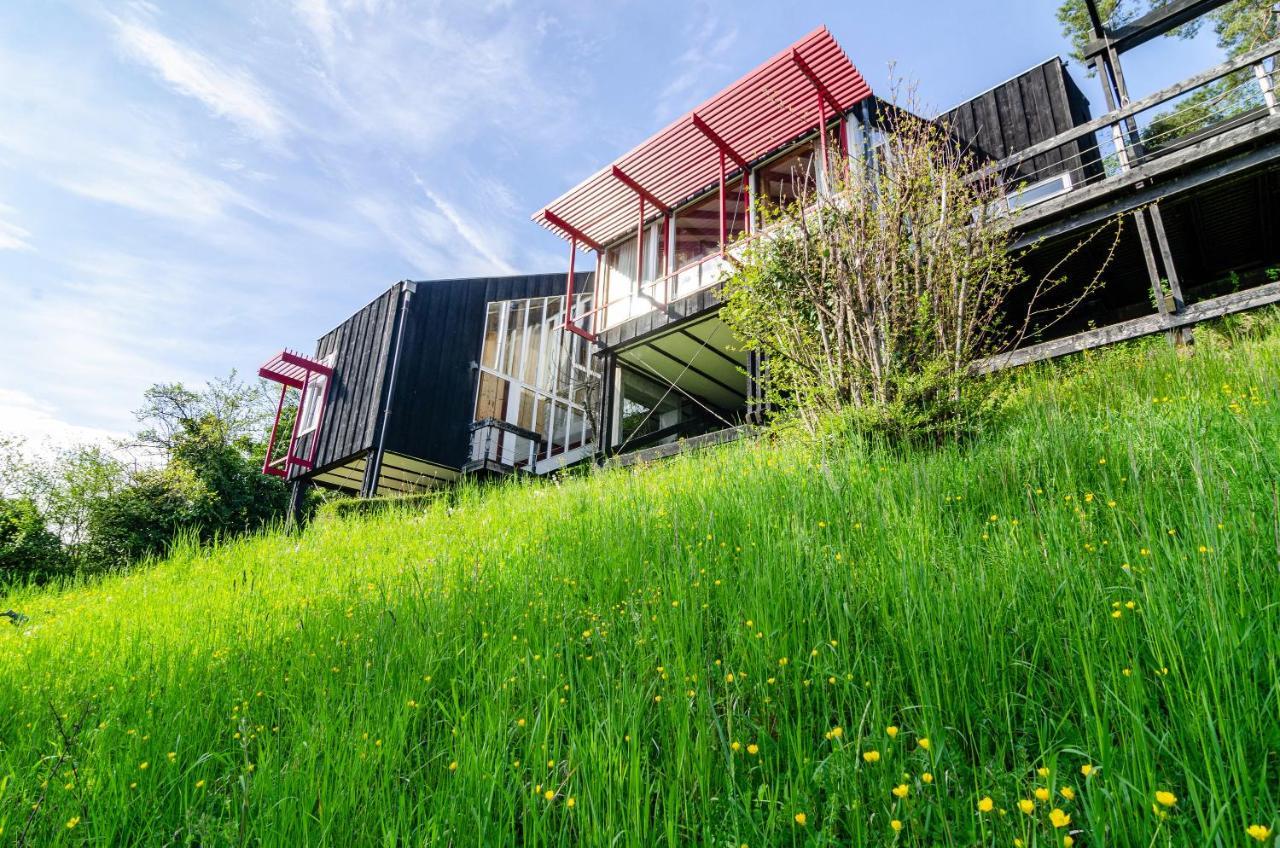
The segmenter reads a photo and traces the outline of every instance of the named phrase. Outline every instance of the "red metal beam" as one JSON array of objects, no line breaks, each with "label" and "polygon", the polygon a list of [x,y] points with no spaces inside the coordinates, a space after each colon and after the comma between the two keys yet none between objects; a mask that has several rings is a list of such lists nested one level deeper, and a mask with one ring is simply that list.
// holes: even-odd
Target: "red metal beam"
[{"label": "red metal beam", "polygon": [[[569,266],[567,278],[565,312],[566,318],[565,329],[570,332],[592,342],[597,340],[596,336],[577,326],[574,322],[573,312],[576,254],[578,249],[577,238],[571,239]],[[598,253],[597,266],[598,270],[600,262]]]},{"label": "red metal beam", "polygon": [[708,125],[695,113],[691,116],[693,126],[697,129],[718,148],[720,152],[732,160],[744,173],[749,171],[749,166],[745,159],[735,151]]},{"label": "red metal beam", "polygon": [[670,213],[670,207],[662,202],[653,194],[642,186],[615,164],[611,169],[614,177],[637,193],[640,197],[656,208],[665,215]]},{"label": "red metal beam", "polygon": [[592,249],[600,252],[602,248],[599,243],[587,236],[578,229],[547,209],[543,209],[543,213],[546,220],[573,238],[585,244]]},{"label": "red metal beam", "polygon": [[793,48],[791,54],[792,61],[810,81],[819,94],[831,107],[837,113],[842,111],[840,103],[801,55],[798,49]]}]

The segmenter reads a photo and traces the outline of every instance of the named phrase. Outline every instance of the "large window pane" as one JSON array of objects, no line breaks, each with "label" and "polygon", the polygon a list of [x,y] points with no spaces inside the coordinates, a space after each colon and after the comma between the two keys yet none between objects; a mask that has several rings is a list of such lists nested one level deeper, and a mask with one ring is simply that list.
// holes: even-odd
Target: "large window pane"
[{"label": "large window pane", "polygon": [[[677,211],[675,217],[675,243],[674,260],[677,269],[716,253],[720,252],[720,196],[717,190],[699,201]],[[731,242],[746,229],[747,205],[741,178],[728,183],[726,187],[726,239]]]},{"label": "large window pane", "polygon": [[482,372],[480,378],[476,409],[475,420],[482,420],[488,418],[505,419],[509,386],[508,382],[490,373]]},{"label": "large window pane", "polygon": [[765,205],[777,208],[786,207],[802,197],[815,193],[816,187],[814,147],[812,143],[806,143],[798,146],[795,150],[767,163],[756,170],[756,186],[760,199]]},{"label": "large window pane", "polygon": [[489,368],[496,368],[498,360],[498,353],[500,338],[501,304],[491,302],[488,306],[481,360],[482,365]]}]

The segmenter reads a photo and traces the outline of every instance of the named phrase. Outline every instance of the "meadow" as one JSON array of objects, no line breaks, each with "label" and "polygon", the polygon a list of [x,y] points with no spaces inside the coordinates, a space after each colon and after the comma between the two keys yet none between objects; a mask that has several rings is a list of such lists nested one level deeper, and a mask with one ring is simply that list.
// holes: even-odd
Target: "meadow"
[{"label": "meadow", "polygon": [[40,846],[272,845],[1144,846],[1272,845],[1280,814],[1280,324],[1248,319],[1199,334],[1194,355],[1176,353],[1161,339],[1018,372],[1000,416],[983,437],[934,449],[889,449],[834,430],[822,438],[776,435],[639,468],[595,470],[558,481],[464,488],[428,508],[318,522],[299,535],[277,532],[204,550],[183,545],[164,561],[95,582],[9,590],[0,601],[30,617],[21,627],[0,622],[0,844]]}]

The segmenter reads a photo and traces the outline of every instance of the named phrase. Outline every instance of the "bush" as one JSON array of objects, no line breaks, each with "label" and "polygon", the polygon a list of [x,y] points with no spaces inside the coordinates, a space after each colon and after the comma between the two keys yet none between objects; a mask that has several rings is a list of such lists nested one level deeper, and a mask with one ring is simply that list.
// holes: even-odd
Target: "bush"
[{"label": "bush", "polygon": [[66,570],[68,563],[59,539],[47,529],[44,518],[31,500],[26,498],[0,498],[0,583],[16,579],[43,579]]},{"label": "bush", "polygon": [[[1008,229],[1001,215],[1004,188],[997,179],[968,179],[979,167],[973,157],[959,150],[944,127],[892,109],[885,119],[887,131],[874,167],[833,157],[825,172],[845,175],[827,192],[807,191],[790,207],[765,211],[769,234],[752,242],[725,286],[724,318],[748,347],[765,357],[764,387],[770,399],[816,428],[820,419],[831,412],[852,415],[867,430],[897,439],[936,438],[944,433],[967,430],[988,406],[992,380],[975,377],[970,366],[976,359],[1020,342],[1033,322],[1043,331],[1091,293],[1098,281],[1080,281],[1067,299],[1050,310],[1041,308],[1047,294],[1066,281],[1046,279],[1031,286],[1010,248]],[[1008,315],[1007,300],[1015,288],[1031,288],[1025,315]],[[1119,238],[1120,225],[1110,223],[1086,238],[1086,243],[1110,227]],[[1049,310],[1058,314],[1046,323]]]}]

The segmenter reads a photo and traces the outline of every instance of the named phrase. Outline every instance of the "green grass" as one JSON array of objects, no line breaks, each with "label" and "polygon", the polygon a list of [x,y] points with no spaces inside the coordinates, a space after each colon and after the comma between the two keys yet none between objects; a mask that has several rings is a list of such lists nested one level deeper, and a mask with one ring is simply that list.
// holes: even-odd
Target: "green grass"
[{"label": "green grass", "polygon": [[[1183,358],[1159,341],[1020,373],[1006,414],[981,441],[901,454],[847,440],[749,442],[636,470],[607,470],[560,482],[463,490],[451,505],[317,524],[300,536],[268,535],[203,552],[189,548],[128,575],[51,591],[19,590],[0,600],[32,617],[26,626],[0,628],[0,841],[33,845],[912,845],[1058,846],[1073,832],[1076,846],[1245,845],[1247,825],[1280,826],[1280,517],[1280,330],[1237,337],[1200,331],[1196,354]],[[1152,812],[1156,792],[1173,792],[1177,804]],[[1054,807],[1072,824],[1052,827]]]}]

